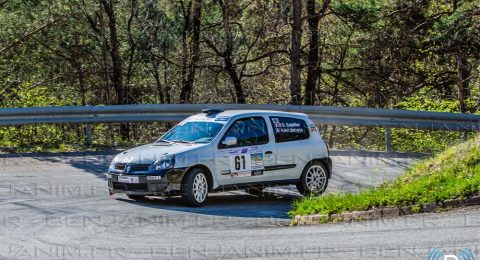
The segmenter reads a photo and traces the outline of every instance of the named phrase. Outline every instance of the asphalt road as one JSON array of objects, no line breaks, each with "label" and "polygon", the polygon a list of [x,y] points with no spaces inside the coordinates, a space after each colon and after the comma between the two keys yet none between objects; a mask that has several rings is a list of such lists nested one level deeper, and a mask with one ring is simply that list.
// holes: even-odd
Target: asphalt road
[{"label": "asphalt road", "polygon": [[[208,205],[202,208],[190,208],[182,205],[179,198],[154,198],[140,202],[132,201],[121,195],[108,196],[104,175],[112,155],[70,153],[62,155],[56,154],[44,155],[0,156],[0,259],[231,259],[303,259],[384,259],[388,258],[409,259],[427,259],[428,252],[434,247],[448,254],[455,253],[467,247],[471,248],[476,256],[480,256],[480,208],[471,207],[444,213],[417,215],[386,220],[351,223],[342,223],[303,227],[290,227],[287,213],[291,207],[291,202],[299,196],[292,187],[283,187],[272,191],[272,195],[260,198],[247,195],[240,191],[215,194],[210,197]],[[396,176],[417,159],[406,156],[368,154],[349,156],[341,153],[333,157],[334,173],[328,191],[357,191]]]}]

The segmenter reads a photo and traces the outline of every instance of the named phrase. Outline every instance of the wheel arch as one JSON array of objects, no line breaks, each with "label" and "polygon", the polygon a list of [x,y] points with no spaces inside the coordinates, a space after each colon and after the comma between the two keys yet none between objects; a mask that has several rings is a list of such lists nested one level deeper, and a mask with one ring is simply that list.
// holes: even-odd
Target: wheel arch
[{"label": "wheel arch", "polygon": [[200,169],[204,171],[206,175],[208,183],[209,189],[210,190],[213,188],[214,184],[213,176],[211,171],[206,165],[200,164],[195,164],[197,165],[190,166],[186,171],[182,179],[182,182],[183,184],[186,177],[192,170],[196,169]]},{"label": "wheel arch", "polygon": [[328,179],[332,178],[331,177],[332,171],[332,162],[330,157],[326,157],[322,158],[315,158],[308,162],[305,166],[304,171],[311,163],[316,162],[322,163],[326,168],[327,169]]}]

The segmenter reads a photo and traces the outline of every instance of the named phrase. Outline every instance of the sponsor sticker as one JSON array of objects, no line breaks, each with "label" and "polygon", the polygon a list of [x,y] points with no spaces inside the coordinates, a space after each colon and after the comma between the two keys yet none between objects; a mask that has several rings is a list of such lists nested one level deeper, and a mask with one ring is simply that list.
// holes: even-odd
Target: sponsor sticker
[{"label": "sponsor sticker", "polygon": [[264,168],[263,157],[263,153],[258,153],[254,154],[251,154],[251,169],[254,170],[263,170]]},{"label": "sponsor sticker", "polygon": [[263,170],[255,170],[257,171],[252,171],[251,177],[252,176],[256,176],[263,175]]},{"label": "sponsor sticker", "polygon": [[217,116],[215,119],[215,121],[221,121],[225,122],[229,120],[231,118],[227,116]]},{"label": "sponsor sticker", "polygon": [[118,182],[123,183],[139,183],[139,179],[138,177],[128,176],[118,176]]},{"label": "sponsor sticker", "polygon": [[[255,176],[263,174],[264,165],[263,160],[263,152],[258,153],[254,153],[248,154],[244,151],[239,151],[241,152],[235,155],[229,157],[230,163],[230,172],[232,178],[243,177]],[[258,173],[261,172],[261,174]]]},{"label": "sponsor sticker", "polygon": [[303,134],[307,131],[306,126],[303,121],[299,119],[287,118],[282,118],[272,117],[271,120],[274,130],[275,134]]},{"label": "sponsor sticker", "polygon": [[147,176],[146,179],[149,180],[153,181],[160,180],[161,180],[162,177],[160,176]]},{"label": "sponsor sticker", "polygon": [[229,149],[223,152],[223,155],[227,156],[231,156],[240,154],[244,154],[261,153],[262,151],[262,150],[260,146],[249,146],[251,147],[247,147],[235,148]]},{"label": "sponsor sticker", "polygon": [[230,174],[231,178],[247,177],[250,177],[251,176],[251,172],[233,172]]}]

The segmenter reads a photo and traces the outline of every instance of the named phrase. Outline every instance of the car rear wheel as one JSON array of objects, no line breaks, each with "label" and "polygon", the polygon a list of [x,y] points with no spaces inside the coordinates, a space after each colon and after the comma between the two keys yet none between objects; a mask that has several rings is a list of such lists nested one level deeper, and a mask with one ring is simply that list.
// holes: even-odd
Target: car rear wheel
[{"label": "car rear wheel", "polygon": [[324,164],[320,162],[312,162],[307,165],[303,171],[300,179],[300,183],[297,184],[297,188],[300,193],[305,196],[312,195],[318,195],[322,194],[326,190],[328,183],[328,172]]},{"label": "car rear wheel", "polygon": [[190,206],[198,207],[203,205],[207,202],[208,194],[208,182],[207,177],[204,171],[200,169],[193,169],[185,178],[182,184],[182,197],[185,202]]}]

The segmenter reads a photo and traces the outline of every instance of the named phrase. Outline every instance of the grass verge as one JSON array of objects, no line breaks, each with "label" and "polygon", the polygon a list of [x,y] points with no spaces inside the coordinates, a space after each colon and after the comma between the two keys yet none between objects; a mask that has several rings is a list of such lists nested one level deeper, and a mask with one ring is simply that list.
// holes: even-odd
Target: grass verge
[{"label": "grass verge", "polygon": [[406,174],[394,180],[388,182],[378,187],[364,190],[356,194],[328,194],[316,197],[306,197],[294,202],[293,209],[288,213],[292,217],[299,215],[318,214],[327,215],[337,213],[368,210],[376,207],[387,206],[399,207],[404,206],[411,206],[419,211],[422,204],[443,201],[449,199],[464,198],[480,191],[480,135],[465,142],[448,149],[434,157],[418,163],[407,170]]}]

